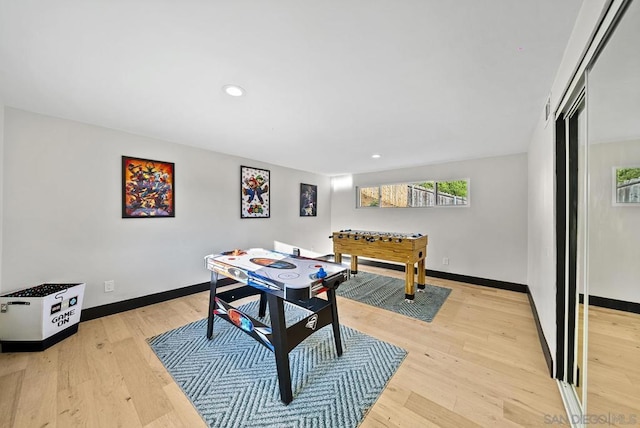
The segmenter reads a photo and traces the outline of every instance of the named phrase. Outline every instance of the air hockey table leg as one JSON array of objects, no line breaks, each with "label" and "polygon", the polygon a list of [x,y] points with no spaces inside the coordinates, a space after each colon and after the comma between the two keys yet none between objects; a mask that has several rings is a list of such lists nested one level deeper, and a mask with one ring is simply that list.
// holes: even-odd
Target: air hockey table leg
[{"label": "air hockey table leg", "polygon": [[338,316],[336,301],[336,294],[334,288],[330,288],[326,291],[328,300],[331,304],[332,325],[337,355],[341,356],[343,352],[341,338]]},{"label": "air hockey table leg", "polygon": [[288,353],[286,325],[285,321],[283,300],[270,293],[267,296],[269,308],[272,332],[272,341],[274,348],[281,400],[284,404],[288,404],[293,400],[291,385],[291,380],[289,358]]},{"label": "air hockey table leg", "polygon": [[266,313],[267,301],[267,297],[265,292],[261,292],[260,294],[259,309],[259,314],[258,312],[259,317],[264,317]]},{"label": "air hockey table leg", "polygon": [[209,307],[208,315],[207,334],[207,338],[211,339],[213,335],[214,318],[215,302],[216,291],[218,275],[216,272],[212,271],[211,274],[210,286]]}]

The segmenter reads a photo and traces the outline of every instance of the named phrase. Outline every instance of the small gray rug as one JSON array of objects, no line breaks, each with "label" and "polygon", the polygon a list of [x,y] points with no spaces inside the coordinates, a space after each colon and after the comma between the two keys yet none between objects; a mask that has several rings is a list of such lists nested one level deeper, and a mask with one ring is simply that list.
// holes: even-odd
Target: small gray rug
[{"label": "small gray rug", "polygon": [[[361,333],[341,325],[343,356],[337,357],[331,325],[326,326],[306,339],[289,354],[291,370],[293,400],[288,406],[281,403],[274,354],[240,330],[216,316],[213,340],[206,340],[207,319],[203,319],[147,340],[158,357],[210,427],[355,427],[359,425],[405,357],[406,350]],[[285,303],[287,326],[307,316],[307,312]],[[270,317],[258,318],[258,301],[239,307],[244,312],[267,323]]]},{"label": "small gray rug", "polygon": [[369,305],[378,307],[428,322],[432,321],[450,293],[452,289],[426,284],[424,292],[415,292],[414,303],[405,303],[405,280],[359,271],[357,275],[353,275],[351,279],[341,284],[336,291],[337,295],[361,302]]}]

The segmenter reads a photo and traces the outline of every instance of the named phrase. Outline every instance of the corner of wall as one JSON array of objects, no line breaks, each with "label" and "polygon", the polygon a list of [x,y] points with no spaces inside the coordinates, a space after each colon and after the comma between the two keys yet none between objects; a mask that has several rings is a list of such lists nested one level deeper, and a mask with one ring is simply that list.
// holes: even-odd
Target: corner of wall
[{"label": "corner of wall", "polygon": [[3,215],[3,199],[4,179],[4,172],[7,168],[4,168],[4,120],[5,115],[4,113],[5,109],[3,104],[0,103],[0,295],[2,292],[2,271],[3,249],[3,230],[4,226]]},{"label": "corner of wall", "polygon": [[[555,141],[554,114],[545,122],[542,112],[532,135],[528,150],[528,225],[527,229],[528,251],[527,281],[533,306],[537,312],[540,337],[548,365],[556,364],[557,333],[556,314],[555,206]],[[604,30],[621,4],[623,0],[595,0],[584,1],[578,16],[551,88],[551,111],[556,112],[560,107],[566,94],[570,94],[577,83],[584,68],[598,41],[602,39]],[[548,345],[549,356],[543,343]]]}]

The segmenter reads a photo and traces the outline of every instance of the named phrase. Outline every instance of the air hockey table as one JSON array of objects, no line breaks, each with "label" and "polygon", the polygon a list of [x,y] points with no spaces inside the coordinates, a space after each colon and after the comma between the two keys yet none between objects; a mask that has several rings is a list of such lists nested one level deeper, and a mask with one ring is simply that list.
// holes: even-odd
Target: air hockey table
[{"label": "air hockey table", "polygon": [[[289,352],[310,335],[327,325],[332,325],[337,356],[342,356],[342,349],[335,291],[338,286],[349,278],[349,270],[339,264],[257,248],[244,250],[235,250],[205,256],[205,267],[211,271],[210,293],[207,332],[207,338],[211,340],[213,336],[214,319],[216,315],[243,331],[275,354],[281,401],[287,405],[293,400],[289,360]],[[259,317],[265,317],[267,304],[269,308],[270,326],[248,315],[230,304],[234,301],[256,294],[260,294]],[[306,310],[309,315],[287,328],[285,321],[284,301]],[[217,289],[218,279],[220,275],[237,281],[245,285],[241,287],[218,293]],[[327,300],[315,296],[326,291]]]}]

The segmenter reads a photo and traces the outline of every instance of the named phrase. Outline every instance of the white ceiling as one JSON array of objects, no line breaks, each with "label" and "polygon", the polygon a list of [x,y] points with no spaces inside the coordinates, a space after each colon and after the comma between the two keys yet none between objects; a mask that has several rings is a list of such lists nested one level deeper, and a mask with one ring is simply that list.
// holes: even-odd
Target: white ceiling
[{"label": "white ceiling", "polygon": [[[330,175],[381,170],[514,153],[525,152],[542,110],[582,1],[576,0],[400,0],[172,1],[0,0],[0,102],[9,106],[300,169]],[[240,84],[248,94],[235,99],[221,92],[224,84]],[[382,154],[382,159],[371,159],[372,153]]]}]

